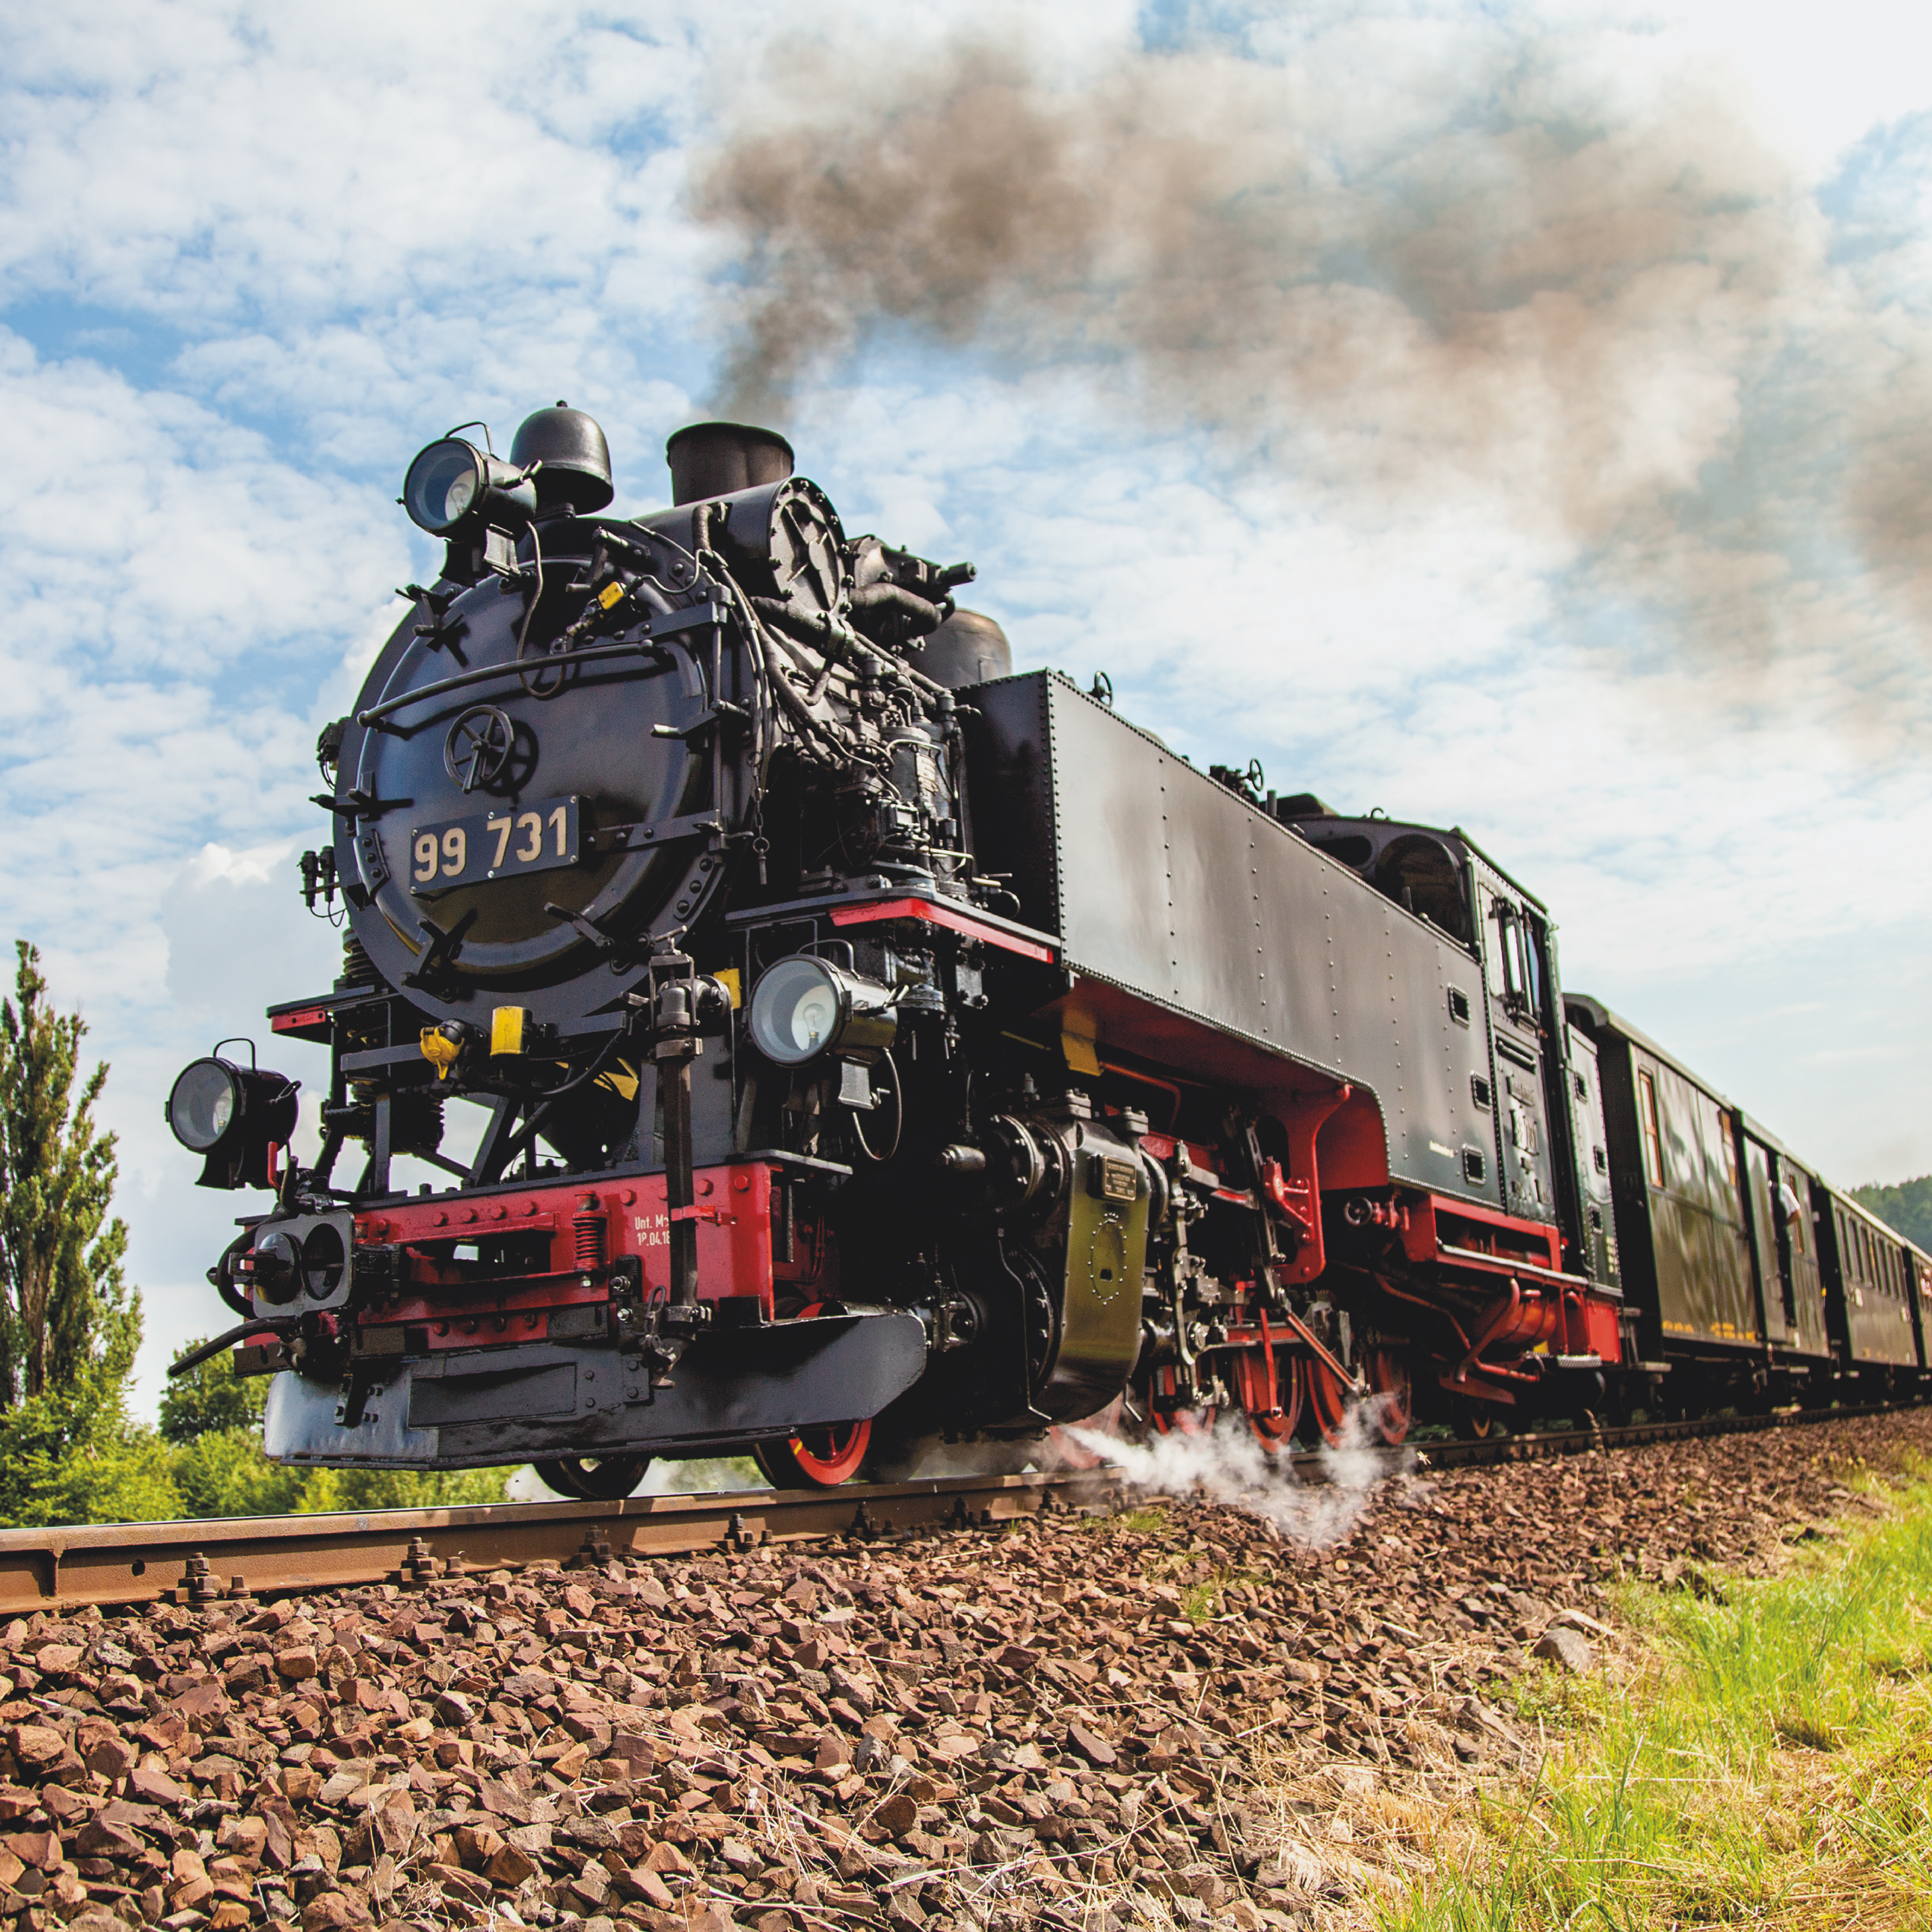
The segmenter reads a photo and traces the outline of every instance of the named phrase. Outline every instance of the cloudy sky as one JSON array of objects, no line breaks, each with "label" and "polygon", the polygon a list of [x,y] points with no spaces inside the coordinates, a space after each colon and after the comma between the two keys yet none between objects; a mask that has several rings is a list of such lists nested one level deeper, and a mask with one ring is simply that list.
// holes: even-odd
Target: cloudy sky
[{"label": "cloudy sky", "polygon": [[[1203,762],[1262,758],[1271,785],[1464,828],[1556,910],[1567,981],[1618,1006],[1846,1182],[1932,1169],[1928,658],[1932,518],[1932,61],[1895,4],[1610,6],[821,4],[245,7],[8,2],[0,220],[0,586],[5,599],[0,908],[94,1028],[149,1322],[144,1376],[218,1312],[200,1277],[242,1198],[196,1190],[160,1106],[181,1063],[333,975],[338,938],[296,898],[295,855],[321,839],[311,748],[398,612],[390,590],[434,568],[392,502],[410,454],[452,424],[570,399],[605,424],[626,509],[664,501],[663,438],[704,413],[753,411],[784,428],[851,527],[980,566],[973,600],[1007,625],[1022,664],[1111,673],[1120,706]],[[278,1046],[286,1070],[317,1082],[320,1055]]]}]

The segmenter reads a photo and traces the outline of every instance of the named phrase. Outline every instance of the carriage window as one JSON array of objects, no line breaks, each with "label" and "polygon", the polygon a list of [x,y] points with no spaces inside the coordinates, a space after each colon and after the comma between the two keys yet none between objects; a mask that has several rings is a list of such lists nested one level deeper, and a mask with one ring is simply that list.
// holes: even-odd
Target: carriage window
[{"label": "carriage window", "polygon": [[1735,1139],[1730,1118],[1720,1111],[1718,1118],[1723,1159],[1727,1179],[1734,1191],[1738,1181]]},{"label": "carriage window", "polygon": [[1665,1181],[1661,1137],[1654,1082],[1652,1074],[1640,1071],[1638,1078],[1640,1130],[1643,1138],[1646,1174],[1652,1186],[1662,1186]]}]

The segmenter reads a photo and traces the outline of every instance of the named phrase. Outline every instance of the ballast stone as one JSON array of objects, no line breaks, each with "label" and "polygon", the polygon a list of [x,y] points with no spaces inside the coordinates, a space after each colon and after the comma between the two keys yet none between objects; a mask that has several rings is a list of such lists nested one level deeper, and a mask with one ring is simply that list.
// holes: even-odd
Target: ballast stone
[{"label": "ballast stone", "polygon": [[1587,1675],[1595,1666],[1595,1651],[1588,1640],[1575,1629],[1560,1625],[1547,1629],[1532,1647],[1532,1655],[1551,1661],[1575,1675]]}]

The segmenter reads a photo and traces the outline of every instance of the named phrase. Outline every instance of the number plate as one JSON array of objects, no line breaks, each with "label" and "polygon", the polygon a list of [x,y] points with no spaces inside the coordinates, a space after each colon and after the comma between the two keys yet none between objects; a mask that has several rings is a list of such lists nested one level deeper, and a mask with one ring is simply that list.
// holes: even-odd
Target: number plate
[{"label": "number plate", "polygon": [[580,800],[575,796],[532,802],[415,828],[411,833],[409,875],[412,891],[425,895],[491,880],[573,865],[580,856]]}]

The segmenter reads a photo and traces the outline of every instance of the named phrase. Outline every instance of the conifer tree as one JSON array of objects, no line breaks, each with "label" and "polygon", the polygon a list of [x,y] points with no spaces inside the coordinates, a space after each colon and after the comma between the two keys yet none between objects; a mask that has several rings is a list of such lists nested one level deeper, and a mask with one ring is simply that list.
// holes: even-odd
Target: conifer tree
[{"label": "conifer tree", "polygon": [[126,1225],[108,1215],[118,1172],[114,1136],[97,1130],[92,1113],[109,1071],[100,1062],[74,1095],[85,1022],[51,1006],[35,947],[20,940],[14,999],[0,1001],[0,1405],[8,1408],[40,1396],[85,1389],[117,1402],[141,1336],[141,1297],[124,1279]]}]

